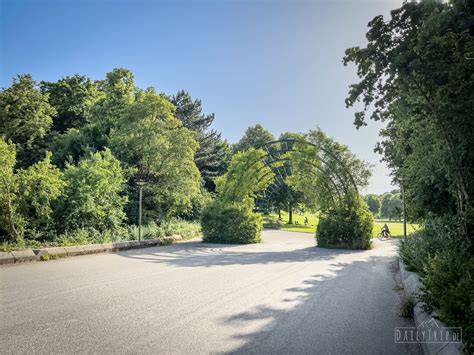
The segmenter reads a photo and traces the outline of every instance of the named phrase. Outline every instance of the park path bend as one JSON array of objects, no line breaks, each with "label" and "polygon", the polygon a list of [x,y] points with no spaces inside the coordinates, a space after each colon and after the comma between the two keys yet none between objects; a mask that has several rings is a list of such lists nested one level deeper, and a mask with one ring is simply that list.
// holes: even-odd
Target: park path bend
[{"label": "park path bend", "polygon": [[262,244],[229,246],[202,243],[198,240],[168,246],[10,266],[0,268],[0,353],[144,353],[183,354],[229,353],[282,354],[384,354],[417,353],[418,348],[394,343],[394,327],[413,326],[412,321],[397,316],[399,296],[394,279],[397,241],[375,242],[375,248],[367,251],[345,251],[316,248],[313,235],[278,231],[264,231]]}]

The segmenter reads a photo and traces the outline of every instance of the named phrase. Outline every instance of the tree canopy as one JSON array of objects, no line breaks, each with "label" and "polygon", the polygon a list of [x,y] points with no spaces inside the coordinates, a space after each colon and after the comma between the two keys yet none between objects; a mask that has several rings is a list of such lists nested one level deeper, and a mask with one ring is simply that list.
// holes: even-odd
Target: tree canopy
[{"label": "tree canopy", "polygon": [[185,90],[179,91],[168,100],[176,106],[175,115],[182,123],[184,127],[194,132],[198,144],[198,148],[195,155],[195,163],[199,170],[207,189],[211,191],[215,191],[215,185],[214,181],[215,177],[223,174],[226,170],[231,158],[231,150],[230,145],[226,141],[222,139],[220,133],[210,128],[215,118],[215,114],[210,114],[206,115],[202,113],[202,105],[199,99],[193,100],[189,94]]},{"label": "tree canopy", "polygon": [[6,140],[10,140],[16,144],[17,156],[17,164],[21,167],[26,167],[40,160],[45,151],[45,143],[43,140],[49,131],[51,127],[56,110],[48,101],[48,95],[40,91],[37,84],[30,75],[20,75],[14,79],[11,87],[7,88],[0,92],[0,133]]},{"label": "tree canopy", "polygon": [[245,132],[244,136],[235,144],[233,148],[234,152],[243,151],[252,148],[260,148],[264,144],[275,140],[275,138],[269,131],[259,124],[258,124],[253,127],[249,127]]},{"label": "tree canopy", "polygon": [[417,217],[425,217],[430,213],[439,214],[455,212],[463,216],[467,226],[472,218],[472,189],[474,153],[474,120],[470,119],[474,102],[473,61],[469,59],[474,51],[474,42],[472,34],[473,4],[466,0],[454,0],[449,5],[436,2],[406,3],[400,8],[392,11],[390,20],[384,21],[382,16],[375,17],[369,24],[370,29],[367,34],[368,43],[365,48],[355,47],[347,50],[344,63],[355,62],[361,82],[352,85],[346,102],[347,106],[352,106],[361,100],[364,109],[354,115],[357,128],[366,124],[368,119],[387,121],[387,128],[380,133],[384,139],[377,147],[394,173],[394,179],[398,181],[403,179],[411,215]]}]

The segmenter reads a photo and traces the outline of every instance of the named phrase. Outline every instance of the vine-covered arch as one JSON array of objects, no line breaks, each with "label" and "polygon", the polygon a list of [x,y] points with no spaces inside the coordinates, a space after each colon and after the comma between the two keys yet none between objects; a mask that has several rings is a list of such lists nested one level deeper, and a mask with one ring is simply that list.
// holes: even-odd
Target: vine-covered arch
[{"label": "vine-covered arch", "polygon": [[[288,138],[271,141],[256,147],[265,151],[266,156],[262,161],[266,166],[275,172],[275,180],[267,189],[264,196],[255,196],[260,200],[268,200],[271,195],[275,190],[273,187],[286,183],[286,179],[292,175],[292,167],[291,162],[295,157],[300,158],[300,162],[308,165],[315,169],[319,174],[324,174],[326,179],[321,182],[333,204],[342,203],[349,198],[353,198],[359,195],[359,189],[351,171],[342,158],[338,157],[336,153],[330,151],[329,148],[324,146],[324,141],[313,142],[303,137],[298,139],[294,138]],[[305,169],[305,173],[318,176],[316,172],[309,169]],[[312,151],[303,148],[310,146]],[[330,162],[324,155],[330,157]]]},{"label": "vine-covered arch", "polygon": [[[234,155],[227,173],[216,181],[218,193],[214,206],[220,206],[222,210],[245,207],[247,211],[252,211],[256,202],[268,201],[279,187],[286,185],[304,197],[305,205],[316,208],[320,214],[320,221],[318,227],[318,244],[331,247],[366,248],[370,245],[372,219],[359,195],[360,188],[365,186],[370,175],[367,164],[355,157],[346,146],[339,143],[330,138],[321,131],[317,130],[270,142]],[[226,227],[220,222],[213,226],[212,232],[218,239],[219,233]],[[235,225],[233,230],[229,230],[227,240],[232,240],[232,233],[238,234],[240,229],[246,229]],[[206,238],[206,222],[203,223],[203,230]],[[206,215],[212,220],[212,216]]]}]

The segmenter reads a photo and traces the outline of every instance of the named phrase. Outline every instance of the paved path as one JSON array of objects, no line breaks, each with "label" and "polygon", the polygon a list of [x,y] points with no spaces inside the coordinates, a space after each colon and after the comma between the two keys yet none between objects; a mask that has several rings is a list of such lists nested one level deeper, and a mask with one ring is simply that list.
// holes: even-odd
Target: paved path
[{"label": "paved path", "polygon": [[69,353],[73,352],[100,353],[257,353],[340,354],[345,353],[370,354],[415,352],[419,349],[394,343],[394,326],[412,326],[411,322],[396,315],[399,297],[396,291],[392,263],[396,254],[396,241],[376,242],[374,250],[357,252],[319,249],[314,246],[314,237],[308,234],[273,231],[265,231],[262,243],[257,245],[231,246],[205,244],[195,241],[164,247],[135,250],[113,254],[91,255],[31,264],[0,267],[0,353]]}]

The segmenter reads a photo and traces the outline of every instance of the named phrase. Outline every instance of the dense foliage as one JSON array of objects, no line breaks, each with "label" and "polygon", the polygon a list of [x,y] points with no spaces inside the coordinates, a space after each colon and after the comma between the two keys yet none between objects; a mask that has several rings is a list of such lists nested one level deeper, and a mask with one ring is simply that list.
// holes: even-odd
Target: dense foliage
[{"label": "dense foliage", "polygon": [[385,218],[390,220],[395,219],[401,219],[403,215],[403,202],[400,193],[396,190],[391,191],[393,192],[388,192],[381,195],[371,194],[364,196],[364,199],[367,203],[370,211],[376,216],[380,218]]},{"label": "dense foliage", "polygon": [[[344,63],[356,63],[360,82],[352,86],[345,104],[352,106],[361,101],[364,105],[363,110],[354,115],[357,128],[367,124],[367,118],[384,121],[387,127],[380,132],[384,140],[376,147],[393,171],[394,180],[405,188],[409,218],[424,222],[425,226],[401,251],[402,258],[420,272],[425,288],[424,301],[451,326],[467,326],[463,334],[470,353],[473,349],[472,277],[474,210],[472,200],[474,173],[474,122],[472,115],[474,104],[474,32],[474,2],[466,0],[455,0],[448,3],[426,1],[418,3],[408,2],[398,9],[392,11],[390,20],[377,15],[369,24],[368,43],[365,48],[354,47],[347,50]],[[457,224],[437,222],[457,220]]]},{"label": "dense foliage", "polygon": [[320,217],[316,235],[318,246],[328,248],[366,249],[371,248],[371,243],[373,224],[373,218],[364,201],[360,201],[351,206],[339,207],[329,210]]},{"label": "dense foliage", "polygon": [[[197,146],[193,132],[181,126],[181,122],[173,116],[174,106],[163,97],[150,90],[137,95],[134,102],[130,104],[116,122],[109,135],[110,146],[120,160],[128,167],[134,169],[134,181],[141,179],[147,182],[144,189],[146,198],[144,202],[146,217],[155,220],[159,217],[168,218],[190,208],[192,198],[200,193],[200,177],[199,172],[194,162],[194,156]],[[130,218],[136,217],[135,209],[131,209]],[[132,192],[133,200],[139,194]],[[131,191],[136,187],[130,185]],[[139,203],[133,203],[134,208]]]},{"label": "dense foliage", "polygon": [[59,231],[72,231],[76,229],[93,229],[100,232],[109,231],[113,233],[118,233],[125,218],[123,208],[128,198],[122,195],[126,180],[120,163],[107,148],[105,151],[95,153],[81,160],[78,165],[68,165],[65,170],[64,177],[66,188],[59,201],[59,207],[56,212],[58,221],[63,221],[58,226]]},{"label": "dense foliage", "polygon": [[201,224],[205,242],[233,244],[244,244],[260,242],[260,235],[262,228],[262,217],[258,214],[253,212],[247,205],[239,203],[229,203],[217,201],[204,210],[201,219]]},{"label": "dense foliage", "polygon": [[472,298],[472,293],[474,289],[474,260],[469,251],[469,244],[463,235],[463,224],[461,218],[454,216],[444,216],[427,219],[423,229],[416,232],[401,247],[401,258],[410,270],[418,272],[422,278],[424,294],[420,297],[428,310],[436,310],[441,320],[449,324],[455,324],[463,328],[463,337],[467,342],[467,346],[472,349],[472,340],[474,336]]},{"label": "dense foliage", "polygon": [[42,159],[44,155],[47,143],[45,139],[51,127],[53,121],[52,116],[56,114],[56,110],[48,101],[48,95],[42,93],[38,90],[37,85],[30,75],[19,75],[13,82],[12,86],[1,91],[0,96],[0,134],[5,140],[10,141],[16,144],[17,156],[17,166],[23,168],[29,166]]},{"label": "dense foliage", "polygon": [[163,224],[175,217],[196,219],[212,197],[203,186],[213,190],[214,178],[223,174],[230,156],[230,147],[217,132],[208,129],[215,116],[202,114],[200,100],[192,100],[187,93],[181,92],[171,98],[150,88],[143,90],[135,86],[133,74],[128,69],[119,68],[107,73],[105,80],[95,80],[79,75],[62,78],[56,82],[42,82],[38,85],[30,75],[19,75],[11,86],[0,91],[0,180],[0,240],[11,243],[71,241],[94,241],[116,239],[127,230],[127,224],[137,223],[138,207],[138,195],[137,180],[146,180],[143,196],[144,222]]},{"label": "dense foliage", "polygon": [[275,140],[275,138],[269,131],[259,124],[252,127],[247,128],[243,136],[233,147],[234,152],[239,152],[247,150],[253,148],[257,149],[266,143],[270,142]]},{"label": "dense foliage", "polygon": [[366,249],[370,247],[370,240],[372,232],[373,217],[369,210],[365,201],[359,199],[358,189],[366,186],[370,172],[366,164],[355,157],[346,146],[338,143],[320,131],[311,131],[295,142],[294,150],[289,153],[292,164],[292,174],[288,179],[289,185],[302,194],[305,205],[321,212],[317,235],[318,245],[322,247]]},{"label": "dense foliage", "polygon": [[195,163],[199,170],[203,179],[206,189],[210,191],[215,191],[214,178],[224,174],[231,159],[231,146],[226,141],[222,139],[220,133],[210,128],[215,118],[215,114],[203,115],[202,110],[201,101],[197,99],[193,100],[187,92],[182,90],[170,98],[170,102],[176,106],[175,115],[183,124],[183,126],[195,132],[197,141],[199,146],[195,155]]},{"label": "dense foliage", "polygon": [[273,181],[274,175],[270,168],[262,162],[266,155],[262,150],[252,149],[237,153],[233,157],[226,174],[216,179],[218,195],[212,203],[204,209],[201,219],[202,228],[205,241],[219,243],[254,243],[260,241],[260,233],[262,229],[262,221],[261,216],[253,211],[255,197],[264,190]]}]

